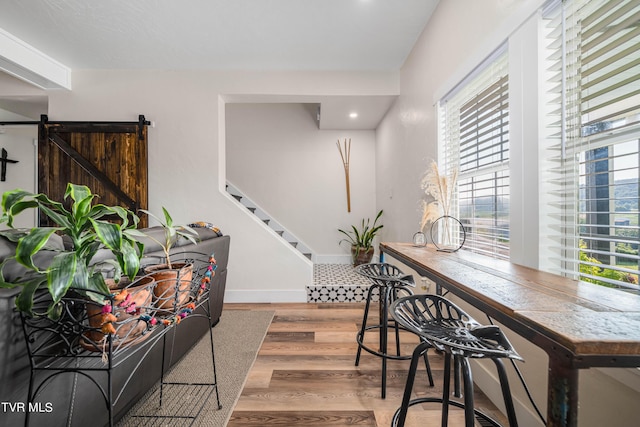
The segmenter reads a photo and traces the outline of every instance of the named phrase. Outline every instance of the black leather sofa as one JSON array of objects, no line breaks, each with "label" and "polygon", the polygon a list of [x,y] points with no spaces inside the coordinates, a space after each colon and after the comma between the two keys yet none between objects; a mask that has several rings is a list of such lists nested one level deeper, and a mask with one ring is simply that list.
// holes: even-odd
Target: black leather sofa
[{"label": "black leather sofa", "polygon": [[[25,424],[25,415],[28,410],[27,398],[30,368],[20,317],[14,308],[14,299],[18,291],[11,289],[0,289],[0,426],[19,426]],[[107,409],[101,393],[92,382],[81,375],[66,373],[50,381],[38,396],[39,407],[33,407],[29,417],[29,426],[65,426],[70,413],[73,426],[95,426],[108,425]],[[114,419],[118,421],[161,377],[162,345],[155,345],[146,357],[139,355],[130,358],[113,369],[114,391],[118,388],[133,371],[133,375],[114,409]],[[172,249],[172,254],[189,253],[214,254],[217,262],[217,268],[210,286],[209,307],[213,326],[218,322],[222,311],[226,280],[230,238],[207,228],[196,228],[200,238],[196,246],[185,239],[179,241]],[[171,347],[166,350],[171,357],[165,357],[165,370],[175,364],[208,330],[206,321],[197,321],[179,323],[166,334],[166,341]],[[146,238],[143,263],[163,256],[160,246],[151,240]],[[11,243],[0,238],[0,260],[13,254],[14,248]],[[143,231],[161,236],[164,231],[159,227],[154,227]],[[64,242],[56,237],[49,242],[63,248]],[[40,252],[39,257],[53,256]],[[46,263],[46,258],[35,261]],[[10,268],[4,274],[12,275]]]}]

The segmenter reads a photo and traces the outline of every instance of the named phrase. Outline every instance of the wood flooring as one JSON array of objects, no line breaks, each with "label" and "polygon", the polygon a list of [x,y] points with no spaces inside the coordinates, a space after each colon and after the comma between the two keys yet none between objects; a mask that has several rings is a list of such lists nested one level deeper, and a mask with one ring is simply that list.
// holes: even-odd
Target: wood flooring
[{"label": "wood flooring", "polygon": [[[381,359],[363,351],[358,367],[354,365],[357,348],[356,335],[362,321],[364,304],[356,303],[283,304],[225,304],[224,310],[274,310],[275,315],[244,388],[231,416],[228,427],[283,426],[352,426],[375,427],[390,426],[393,415],[401,402],[409,364],[408,360],[388,362],[386,399],[381,399]],[[430,350],[429,359],[433,372],[435,387],[429,387],[424,363],[420,364],[413,396],[441,397],[443,362],[442,356]],[[409,412],[406,427],[423,426],[440,426],[440,404],[431,403],[413,406]],[[504,423],[504,418],[498,411],[476,388],[476,406]],[[403,332],[400,339],[403,354],[410,354],[418,341],[412,334]],[[449,420],[449,427],[464,426],[462,410],[451,408]],[[366,332],[366,342],[375,347],[378,339],[376,331]],[[376,323],[377,309],[372,308],[369,322]],[[394,346],[395,341],[391,333],[390,345]]]}]

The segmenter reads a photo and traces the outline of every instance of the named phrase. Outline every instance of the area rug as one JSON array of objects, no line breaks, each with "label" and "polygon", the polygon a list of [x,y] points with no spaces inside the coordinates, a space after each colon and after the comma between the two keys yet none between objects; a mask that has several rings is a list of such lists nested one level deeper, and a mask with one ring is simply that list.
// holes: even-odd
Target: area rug
[{"label": "area rug", "polygon": [[[213,329],[213,334],[217,377],[222,409],[217,409],[215,392],[209,395],[209,388],[202,390],[189,389],[185,391],[178,388],[165,389],[162,409],[158,408],[159,397],[157,388],[151,391],[133,407],[119,423],[117,427],[136,427],[144,425],[222,427],[226,426],[246,381],[249,372],[256,358],[274,314],[274,311],[224,310],[218,324]],[[212,368],[210,363],[204,364],[203,360],[210,360],[210,340],[206,334],[166,376],[166,380],[175,382],[206,381],[212,378]],[[140,417],[134,415],[165,414],[189,416],[193,413],[184,412],[187,405],[170,403],[179,400],[170,398],[173,392],[180,393],[183,401],[186,392],[188,401],[195,401],[199,399],[206,399],[204,407],[195,420],[187,418],[163,419]]]}]

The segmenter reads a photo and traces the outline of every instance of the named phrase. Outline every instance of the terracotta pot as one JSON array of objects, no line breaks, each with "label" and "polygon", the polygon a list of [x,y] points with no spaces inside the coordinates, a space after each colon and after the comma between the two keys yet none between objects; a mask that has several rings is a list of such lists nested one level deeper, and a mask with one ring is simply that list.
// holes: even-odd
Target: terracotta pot
[{"label": "terracotta pot", "polygon": [[189,302],[190,291],[193,274],[193,264],[179,263],[173,263],[170,270],[166,264],[145,267],[145,272],[154,279],[156,283],[153,290],[155,305],[159,310],[175,312]]},{"label": "terracotta pot", "polygon": [[[128,279],[124,278],[117,283],[112,279],[105,280],[110,290],[116,292],[125,290],[129,297],[122,301],[115,302],[110,312],[118,319],[111,324],[115,330],[115,335],[118,339],[129,342],[139,337],[148,325],[145,321],[139,320],[140,315],[144,314],[151,305],[152,301],[153,278],[149,277],[142,277],[136,281],[134,286],[130,286],[131,282]],[[101,342],[106,335],[100,331],[105,322],[103,306],[92,302],[85,304],[90,326],[99,330],[89,332],[87,337],[97,343]]]},{"label": "terracotta pot", "polygon": [[352,246],[351,249],[352,260],[354,266],[358,266],[358,265],[370,263],[372,259],[374,252],[374,248],[372,247],[368,248],[360,247],[359,250],[356,246]]}]

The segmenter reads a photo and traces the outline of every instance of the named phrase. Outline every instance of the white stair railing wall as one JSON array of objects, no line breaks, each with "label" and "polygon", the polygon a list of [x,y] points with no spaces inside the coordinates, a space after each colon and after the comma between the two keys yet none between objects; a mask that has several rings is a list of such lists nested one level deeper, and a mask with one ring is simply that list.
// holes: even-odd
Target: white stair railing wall
[{"label": "white stair railing wall", "polygon": [[227,181],[226,186],[226,190],[231,196],[263,222],[268,227],[275,231],[280,237],[286,241],[296,250],[311,261],[315,261],[315,256],[309,247],[305,244],[296,236],[285,228],[282,224],[277,221],[267,212],[255,203],[233,184]]}]

